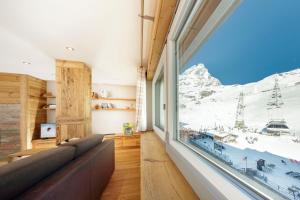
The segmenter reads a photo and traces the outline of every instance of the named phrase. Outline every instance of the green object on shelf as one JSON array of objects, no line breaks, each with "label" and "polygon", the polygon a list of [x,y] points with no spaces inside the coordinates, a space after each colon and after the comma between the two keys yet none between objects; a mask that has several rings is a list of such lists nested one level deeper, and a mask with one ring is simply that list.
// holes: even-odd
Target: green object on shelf
[{"label": "green object on shelf", "polygon": [[132,135],[133,133],[134,126],[133,123],[124,123],[123,126],[123,133],[126,135]]}]

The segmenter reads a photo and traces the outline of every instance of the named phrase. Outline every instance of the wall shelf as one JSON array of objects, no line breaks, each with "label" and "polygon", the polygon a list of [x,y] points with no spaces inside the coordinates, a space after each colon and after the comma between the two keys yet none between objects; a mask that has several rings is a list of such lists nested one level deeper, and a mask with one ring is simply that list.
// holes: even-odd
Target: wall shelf
[{"label": "wall shelf", "polygon": [[42,95],[42,97],[47,98],[55,98],[57,97],[51,94],[53,93],[48,92],[50,93],[46,93]]},{"label": "wall shelf", "polygon": [[99,98],[92,97],[92,100],[110,100],[114,101],[112,100],[119,101],[117,100],[122,101],[136,101],[136,99],[126,98],[111,98],[97,97]]},{"label": "wall shelf", "polygon": [[103,108],[96,109],[94,108],[91,110],[96,111],[122,111],[135,112],[136,110],[137,109],[133,109],[121,108],[115,108],[101,109]]},{"label": "wall shelf", "polygon": [[51,110],[55,111],[57,109],[53,108],[41,108],[44,110]]},{"label": "wall shelf", "polygon": [[45,105],[40,109],[47,110],[51,110],[55,111],[57,109],[55,108],[51,108],[47,106],[49,105]]},{"label": "wall shelf", "polygon": [[56,98],[56,96],[47,96],[45,95],[42,97],[47,98]]}]

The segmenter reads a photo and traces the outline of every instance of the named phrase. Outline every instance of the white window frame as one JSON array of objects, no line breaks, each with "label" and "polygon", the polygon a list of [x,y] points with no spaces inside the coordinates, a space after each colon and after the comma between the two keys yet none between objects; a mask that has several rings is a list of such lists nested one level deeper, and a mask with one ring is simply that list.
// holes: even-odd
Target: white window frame
[{"label": "white window frame", "polygon": [[[165,142],[166,138],[167,122],[167,106],[166,102],[167,92],[167,81],[166,70],[167,62],[166,51],[166,47],[164,47],[163,51],[160,58],[158,65],[153,78],[152,85],[152,99],[153,105],[152,109],[153,117],[152,123],[153,121],[153,130],[156,132],[163,142]],[[164,122],[165,122],[163,130],[161,127],[160,127],[156,125],[156,106],[157,108],[156,101],[156,93],[157,95],[156,87],[156,83],[159,79],[162,75],[163,77],[164,83],[163,88],[164,96],[163,100],[163,104],[165,104],[164,115]]]},{"label": "white window frame", "polygon": [[[210,157],[200,156],[196,150],[186,146],[177,140],[177,95],[177,82],[176,78],[177,72],[176,45],[176,41],[179,39],[178,36],[181,31],[189,22],[191,18],[186,21],[188,15],[194,16],[197,10],[205,0],[181,0],[179,5],[167,39],[167,55],[166,76],[169,77],[165,81],[169,87],[167,91],[167,100],[168,110],[167,115],[166,144],[166,149],[168,153],[194,190],[201,199],[262,199],[266,198],[272,199],[276,198],[281,199],[281,197],[268,190],[263,187],[255,188],[244,181],[237,180],[230,171],[224,171],[217,167],[217,163],[213,163]],[[193,45],[187,49],[187,54],[183,56],[185,60],[188,60],[196,49],[200,47],[210,34],[238,4],[240,0],[222,0],[220,4],[214,13],[209,19],[206,25],[201,30],[194,40]]]}]

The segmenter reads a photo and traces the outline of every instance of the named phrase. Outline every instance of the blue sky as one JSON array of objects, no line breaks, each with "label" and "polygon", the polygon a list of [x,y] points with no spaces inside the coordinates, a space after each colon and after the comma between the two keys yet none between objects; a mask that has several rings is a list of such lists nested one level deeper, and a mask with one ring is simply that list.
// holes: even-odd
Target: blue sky
[{"label": "blue sky", "polygon": [[224,85],[233,84],[243,84],[260,80],[265,77],[275,73],[285,72],[300,67],[300,0],[243,0],[239,6],[210,37],[207,41],[193,56],[186,65],[186,68],[198,63],[204,63],[212,75],[220,80]]}]

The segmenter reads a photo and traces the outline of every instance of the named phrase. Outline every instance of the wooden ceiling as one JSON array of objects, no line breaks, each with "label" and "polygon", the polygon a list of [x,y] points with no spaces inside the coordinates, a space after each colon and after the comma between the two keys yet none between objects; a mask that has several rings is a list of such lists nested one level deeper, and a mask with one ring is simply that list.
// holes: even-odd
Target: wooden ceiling
[{"label": "wooden ceiling", "polygon": [[147,72],[147,80],[152,80],[157,66],[164,46],[171,22],[175,13],[176,7],[178,0],[158,0],[155,15],[153,30],[151,38],[151,43],[150,47],[148,63]]}]

